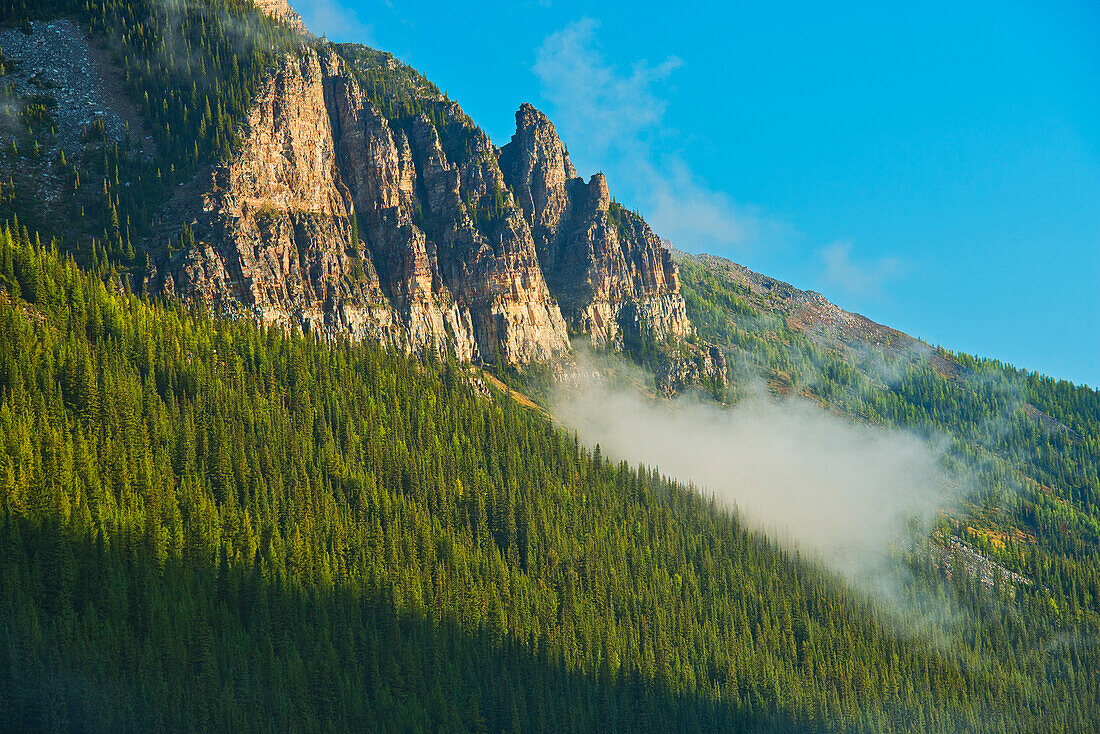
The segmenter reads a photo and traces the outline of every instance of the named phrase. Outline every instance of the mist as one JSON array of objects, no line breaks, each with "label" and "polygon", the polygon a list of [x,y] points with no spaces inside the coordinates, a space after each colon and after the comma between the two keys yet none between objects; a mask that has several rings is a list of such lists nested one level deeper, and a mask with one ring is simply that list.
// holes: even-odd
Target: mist
[{"label": "mist", "polygon": [[958,488],[941,466],[946,443],[929,441],[912,433],[863,424],[829,413],[809,399],[773,397],[760,387],[732,408],[688,395],[671,401],[653,396],[638,388],[643,379],[621,379],[623,366],[599,362],[580,351],[577,374],[584,376],[553,392],[550,405],[555,416],[590,446],[599,444],[604,455],[657,467],[666,475],[697,485],[701,492],[738,511],[744,520],[783,544],[809,554],[861,586],[879,592],[894,583],[882,578],[893,546],[907,546],[921,528],[926,532],[938,509],[954,502]]}]

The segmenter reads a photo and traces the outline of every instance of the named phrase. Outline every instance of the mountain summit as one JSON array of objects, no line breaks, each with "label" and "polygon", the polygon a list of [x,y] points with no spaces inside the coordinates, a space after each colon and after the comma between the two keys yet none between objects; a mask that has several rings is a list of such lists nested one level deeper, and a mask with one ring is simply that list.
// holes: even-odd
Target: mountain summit
[{"label": "mountain summit", "polygon": [[[594,344],[622,348],[624,343],[682,341],[692,334],[672,257],[644,221],[613,200],[602,172],[581,181],[550,120],[528,103],[519,108],[513,141],[499,150],[455,103],[394,58],[351,44],[336,45],[304,40],[267,73],[248,111],[237,152],[181,187],[146,249],[155,254],[145,286],[227,311],[298,326],[313,333],[377,339],[414,352],[452,350],[461,361],[521,363],[550,360],[570,352],[568,328],[587,335]],[[299,28],[294,11],[283,2],[264,2],[260,9]],[[185,231],[186,246],[173,247]]]}]

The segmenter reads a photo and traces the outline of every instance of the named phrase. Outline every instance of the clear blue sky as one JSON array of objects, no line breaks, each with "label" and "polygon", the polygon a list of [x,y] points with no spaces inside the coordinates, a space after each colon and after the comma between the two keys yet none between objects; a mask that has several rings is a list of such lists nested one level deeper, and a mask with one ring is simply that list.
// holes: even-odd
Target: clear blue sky
[{"label": "clear blue sky", "polygon": [[1076,382],[1100,386],[1100,6],[1095,0],[894,3],[720,3],[515,1],[397,3],[384,0],[291,0],[313,30],[335,40],[361,41],[392,52],[434,80],[501,146],[510,139],[518,104],[529,100],[554,119],[582,176],[604,169],[617,199],[644,214],[657,231],[683,250],[714,252],[804,288],[820,291],[840,305],[947,348],[987,355]]}]

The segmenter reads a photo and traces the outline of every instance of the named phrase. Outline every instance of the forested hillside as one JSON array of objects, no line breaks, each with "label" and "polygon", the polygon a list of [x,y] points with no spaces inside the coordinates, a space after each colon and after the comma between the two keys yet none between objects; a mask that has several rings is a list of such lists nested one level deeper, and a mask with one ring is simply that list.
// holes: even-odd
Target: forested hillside
[{"label": "forested hillside", "polygon": [[945,520],[944,527],[990,558],[1050,589],[1055,608],[1064,619],[1085,621],[1091,631],[1100,628],[1100,392],[1019,369],[998,361],[935,349],[894,331],[878,327],[878,341],[814,327],[767,295],[759,294],[729,276],[728,265],[714,258],[682,258],[681,271],[689,313],[701,336],[720,345],[727,351],[734,384],[728,399],[737,401],[738,386],[765,379],[775,393],[801,395],[871,423],[913,429],[926,435],[947,435],[951,443],[950,458],[957,471],[975,479],[979,494],[972,503]]},{"label": "forested hillside", "polygon": [[[240,0],[15,0],[0,5],[0,32],[22,33],[37,18],[72,23],[108,58],[135,116],[97,117],[68,137],[49,80],[13,82],[19,66],[0,49],[0,105],[6,113],[0,157],[0,592],[0,731],[265,731],[1092,731],[1100,719],[1100,401],[1095,391],[964,355],[828,339],[763,298],[691,258],[680,264],[689,338],[656,342],[646,331],[624,334],[621,348],[647,367],[690,372],[720,400],[733,403],[761,377],[776,394],[799,394],[860,421],[950,436],[950,468],[976,478],[979,495],[894,559],[910,579],[896,608],[865,598],[827,570],[773,543],[699,489],[669,481],[657,467],[625,465],[502,393],[486,391],[471,366],[427,352],[419,358],[351,337],[320,340],[288,328],[232,318],[143,289],[156,257],[198,247],[189,225],[145,249],[195,181],[241,149],[241,128],[273,67],[322,48],[326,64],[346,67],[393,139],[430,138],[432,155],[476,162],[444,173],[484,184],[484,198],[454,201],[480,239],[506,223],[520,233],[526,225],[487,138],[429,81],[384,52],[307,37]],[[591,227],[608,253],[649,228],[610,198],[603,177],[568,184],[592,198]],[[546,116],[521,107],[532,148],[561,167],[560,205],[571,165]],[[973,551],[1032,582],[983,581],[967,568]],[[353,208],[346,222],[358,279],[369,276],[366,236]],[[496,366],[504,380],[532,385],[554,370]],[[727,361],[695,364],[712,356],[702,341],[718,345]],[[427,215],[415,205],[400,232]],[[409,177],[398,193],[422,196]],[[679,288],[670,264],[667,298]]]},{"label": "forested hillside", "polygon": [[[366,344],[327,344],[138,298],[40,247],[24,233],[6,228],[0,240],[4,300],[0,314],[0,488],[2,492],[2,703],[7,727],[31,729],[334,728],[595,729],[726,729],[747,724],[883,731],[1085,729],[1097,712],[1096,650],[1042,590],[1018,588],[1013,601],[960,575],[939,593],[957,596],[974,617],[946,649],[906,635],[835,580],[777,549],[691,489],[671,484],[652,470],[612,464],[542,418],[499,396],[489,402],[470,389],[456,364],[421,363]],[[935,587],[938,576],[918,563],[915,571]]]},{"label": "forested hillside", "polygon": [[[30,21],[72,18],[85,27],[117,69],[121,84],[140,118],[113,134],[105,128],[103,110],[120,103],[98,88],[98,112],[83,123],[62,117],[54,97],[56,81],[36,79],[38,106],[17,94],[11,84],[0,91],[0,100],[15,121],[4,129],[10,142],[0,154],[5,181],[0,209],[6,216],[16,215],[62,243],[85,266],[112,267],[139,282],[149,268],[149,259],[139,244],[157,227],[163,206],[179,183],[187,181],[203,166],[226,159],[239,143],[239,128],[265,74],[281,54],[295,51],[301,42],[298,33],[256,11],[243,0],[215,0],[208,2],[137,0],[16,0],[0,5],[0,23],[31,32]],[[65,138],[65,127],[80,124],[76,143]],[[18,68],[10,61],[5,75]]]}]

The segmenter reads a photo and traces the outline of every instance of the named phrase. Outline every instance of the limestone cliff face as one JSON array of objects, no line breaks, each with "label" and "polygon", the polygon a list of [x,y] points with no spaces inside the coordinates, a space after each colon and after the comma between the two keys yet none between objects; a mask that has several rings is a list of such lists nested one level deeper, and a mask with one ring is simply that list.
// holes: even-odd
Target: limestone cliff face
[{"label": "limestone cliff face", "polygon": [[587,333],[595,344],[621,344],[623,339],[644,337],[656,340],[687,337],[692,331],[679,290],[677,270],[669,252],[642,219],[612,201],[604,175],[598,172],[586,183],[578,177],[550,119],[527,103],[516,114],[517,132],[501,152],[501,167],[530,226],[549,286],[575,330]]},{"label": "limestone cliff face", "polygon": [[[528,224],[508,194],[492,145],[454,104],[446,113],[448,130],[462,131],[467,153],[458,161],[449,160],[435,125],[422,115],[396,128],[371,105],[339,57],[323,48],[287,58],[271,75],[251,112],[238,155],[182,190],[168,211],[164,241],[185,224],[193,234],[194,244],[181,237],[181,250],[163,256],[149,285],[205,302],[228,312],[245,312],[326,335],[344,333],[378,339],[414,351],[453,349],[462,360],[525,362],[547,360],[569,349],[565,323],[543,277]],[[498,205],[493,218],[474,219],[495,195]]]},{"label": "limestone cliff face", "polygon": [[728,383],[726,360],[721,350],[715,345],[706,345],[700,348],[674,350],[665,355],[655,371],[656,386],[664,393],[671,396],[690,386],[703,386],[724,388]]},{"label": "limestone cliff face", "polygon": [[252,0],[257,8],[268,15],[283,21],[294,28],[300,31],[306,30],[301,17],[289,4],[286,0]]},{"label": "limestone cliff face", "polygon": [[351,217],[351,198],[339,175],[326,101],[324,69],[317,53],[287,59],[271,75],[249,117],[241,150],[229,164],[204,174],[178,196],[168,217],[170,232],[180,224],[190,226],[195,243],[165,257],[152,284],[231,313],[251,312],[267,321],[301,325],[305,330],[332,334],[343,331],[388,341],[400,340],[400,330],[369,259],[358,257]]},{"label": "limestone cliff face", "polygon": [[[453,351],[460,361],[522,363],[551,360],[570,351],[566,322],[601,346],[681,341],[692,334],[672,257],[643,220],[612,201],[604,175],[579,179],[550,120],[528,104],[519,109],[514,139],[499,151],[466,115],[425,81],[416,83],[391,57],[384,71],[422,97],[423,107],[379,110],[377,79],[366,75],[355,52],[304,38],[302,47],[271,70],[241,132],[242,146],[230,161],[207,171],[181,189],[163,213],[164,229],[146,249],[154,256],[147,286],[206,303],[220,311],[257,317],[328,337],[372,338],[416,353]],[[284,1],[260,2],[266,12],[294,21]],[[373,87],[368,96],[359,80]]]}]

